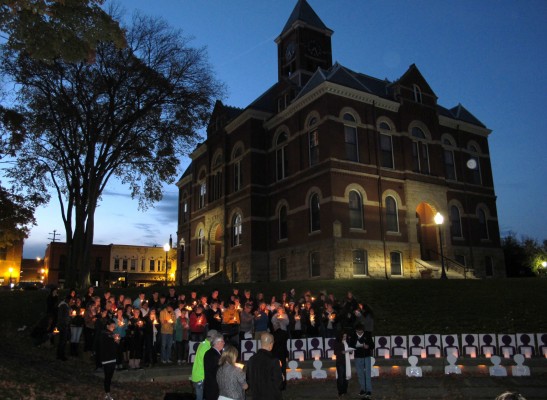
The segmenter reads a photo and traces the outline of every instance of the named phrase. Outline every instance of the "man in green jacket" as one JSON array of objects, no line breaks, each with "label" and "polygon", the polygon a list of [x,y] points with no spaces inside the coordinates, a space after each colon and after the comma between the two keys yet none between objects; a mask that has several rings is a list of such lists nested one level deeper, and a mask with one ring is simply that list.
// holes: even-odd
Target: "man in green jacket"
[{"label": "man in green jacket", "polygon": [[202,342],[199,345],[195,355],[191,378],[190,378],[194,387],[195,392],[196,396],[196,400],[203,400],[203,384],[205,372],[204,371],[204,356],[207,351],[211,348],[211,338],[215,337],[219,333],[213,329],[208,331],[206,339]]}]

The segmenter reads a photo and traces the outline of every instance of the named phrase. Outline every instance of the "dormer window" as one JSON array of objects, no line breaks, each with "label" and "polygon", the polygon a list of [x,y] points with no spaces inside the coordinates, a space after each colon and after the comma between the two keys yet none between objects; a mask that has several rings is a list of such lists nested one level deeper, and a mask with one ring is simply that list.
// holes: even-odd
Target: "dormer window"
[{"label": "dormer window", "polygon": [[414,101],[418,103],[422,103],[422,93],[420,87],[417,85],[413,85],[414,99]]}]

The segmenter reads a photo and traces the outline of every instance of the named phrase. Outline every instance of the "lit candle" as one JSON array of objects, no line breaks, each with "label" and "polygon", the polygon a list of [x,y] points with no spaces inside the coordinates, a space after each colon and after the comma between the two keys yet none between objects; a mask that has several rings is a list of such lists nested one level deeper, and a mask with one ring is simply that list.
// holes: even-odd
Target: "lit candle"
[{"label": "lit candle", "polygon": [[385,351],[384,354],[384,359],[390,359],[390,353],[387,351]]},{"label": "lit candle", "polygon": [[302,362],[304,361],[304,356],[302,355],[299,356],[299,361]]},{"label": "lit candle", "polygon": [[314,358],[317,362],[319,360],[319,356],[317,355],[316,354]]},{"label": "lit candle", "polygon": [[421,352],[421,358],[427,358],[427,354],[425,349],[422,349]]},{"label": "lit candle", "polygon": [[435,355],[436,358],[440,358],[441,356],[440,351],[437,351]]},{"label": "lit candle", "polygon": [[525,358],[531,358],[531,351],[530,349],[526,349],[525,348],[524,353]]},{"label": "lit candle", "polygon": [[547,357],[547,347],[543,347],[543,354],[546,359]]},{"label": "lit candle", "polygon": [[504,349],[503,352],[504,359],[505,358],[510,358],[510,354],[508,349]]},{"label": "lit candle", "polygon": [[337,360],[336,359],[336,355],[333,354],[331,358],[332,358],[333,361]]},{"label": "lit candle", "polygon": [[235,363],[234,365],[239,368],[242,369],[244,368],[244,364],[239,363]]},{"label": "lit candle", "polygon": [[76,316],[76,310],[73,310],[71,313],[72,316]]},{"label": "lit candle", "polygon": [[198,318],[198,325],[201,325],[202,323],[202,317]]},{"label": "lit candle", "polygon": [[59,332],[58,328],[56,326],[53,331],[54,334],[58,334]]},{"label": "lit candle", "polygon": [[473,349],[470,354],[471,359],[472,358],[476,358],[476,351]]}]

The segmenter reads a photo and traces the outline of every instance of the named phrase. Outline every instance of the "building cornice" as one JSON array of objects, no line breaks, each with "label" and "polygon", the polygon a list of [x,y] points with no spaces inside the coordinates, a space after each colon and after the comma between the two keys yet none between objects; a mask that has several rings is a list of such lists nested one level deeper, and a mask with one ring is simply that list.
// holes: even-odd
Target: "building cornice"
[{"label": "building cornice", "polygon": [[248,108],[248,109],[244,110],[241,114],[232,121],[226,125],[225,129],[228,135],[246,122],[251,119],[266,120],[271,117],[272,114],[267,112],[257,110]]},{"label": "building cornice", "polygon": [[367,104],[373,104],[377,107],[388,111],[395,112],[399,111],[400,103],[385,99],[375,95],[330,82],[324,82],[294,102],[284,110],[276,115],[265,123],[265,129],[272,129],[283,121],[289,118],[325,94],[331,94],[349,99],[358,101]]},{"label": "building cornice", "polygon": [[192,161],[199,157],[200,156],[206,153],[208,148],[207,147],[206,143],[203,143],[197,147],[189,156],[192,160]]},{"label": "building cornice", "polygon": [[488,137],[492,130],[474,125],[469,123],[444,116],[439,116],[439,124],[442,126],[471,133],[486,137]]}]

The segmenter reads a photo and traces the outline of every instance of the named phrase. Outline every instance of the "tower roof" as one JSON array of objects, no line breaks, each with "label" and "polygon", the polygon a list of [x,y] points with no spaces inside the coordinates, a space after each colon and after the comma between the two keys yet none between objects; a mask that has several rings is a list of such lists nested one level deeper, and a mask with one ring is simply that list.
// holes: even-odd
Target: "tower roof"
[{"label": "tower roof", "polygon": [[298,21],[302,22],[308,26],[321,30],[324,30],[332,32],[322,21],[319,17],[311,7],[306,0],[299,0],[292,12],[281,33],[281,35],[290,30],[294,23]]}]

